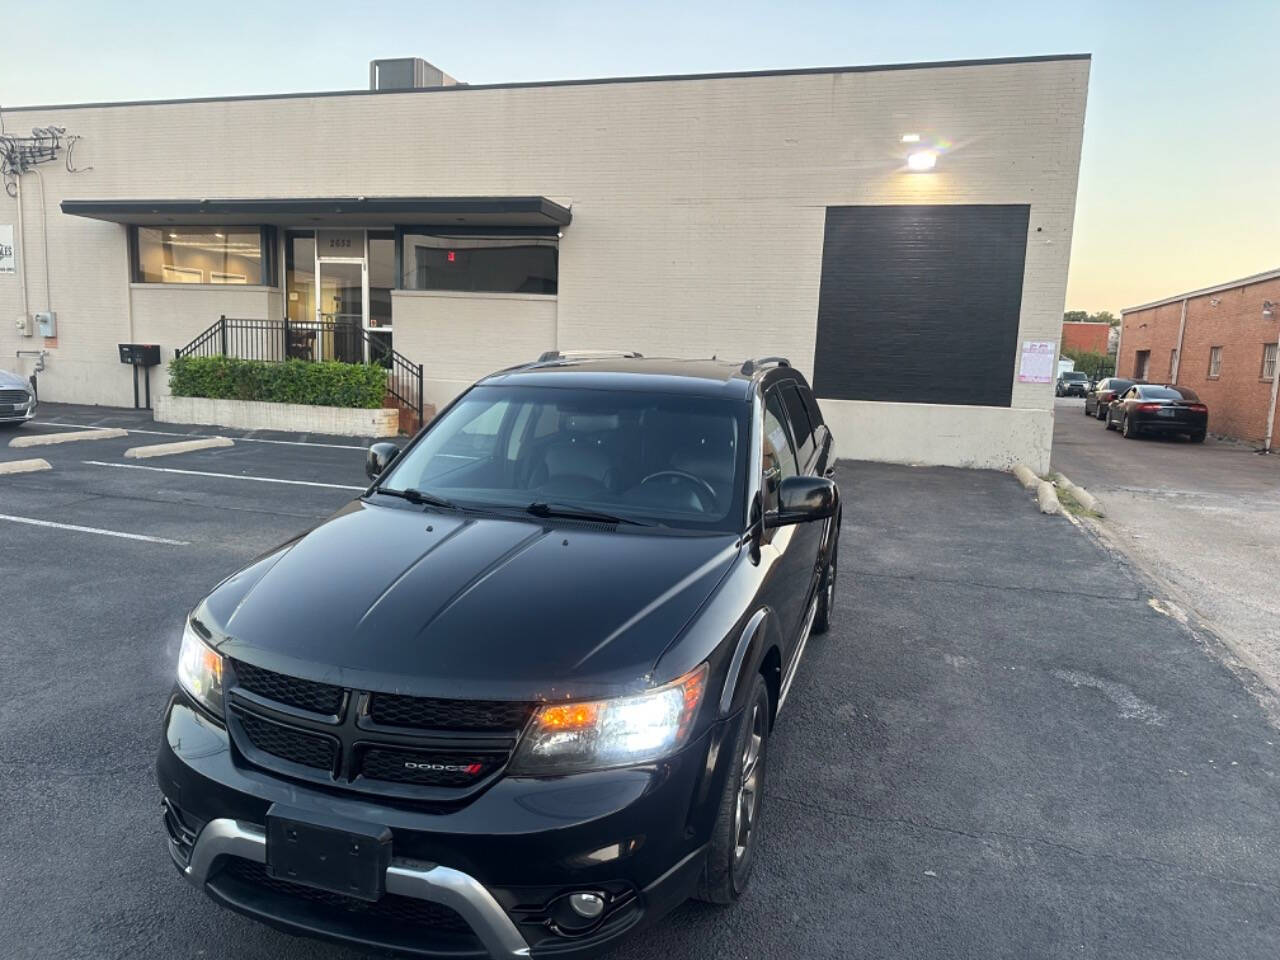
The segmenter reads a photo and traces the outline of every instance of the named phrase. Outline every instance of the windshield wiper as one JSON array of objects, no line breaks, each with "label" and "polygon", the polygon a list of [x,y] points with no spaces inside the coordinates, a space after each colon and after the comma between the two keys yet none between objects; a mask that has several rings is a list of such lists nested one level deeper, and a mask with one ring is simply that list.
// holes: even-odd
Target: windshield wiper
[{"label": "windshield wiper", "polygon": [[442,497],[413,488],[408,488],[401,490],[382,487],[377,487],[375,492],[398,497],[415,504],[420,504],[455,510],[460,509],[457,504]]},{"label": "windshield wiper", "polygon": [[625,524],[641,526],[651,526],[648,523],[599,511],[588,510],[544,502],[536,501],[531,503],[525,508],[525,512],[537,517],[554,517],[612,524]]}]

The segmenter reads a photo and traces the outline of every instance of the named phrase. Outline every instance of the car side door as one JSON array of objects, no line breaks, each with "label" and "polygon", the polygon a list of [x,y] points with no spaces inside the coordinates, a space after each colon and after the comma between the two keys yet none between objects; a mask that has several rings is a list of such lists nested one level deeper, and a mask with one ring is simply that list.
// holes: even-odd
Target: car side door
[{"label": "car side door", "polygon": [[[782,382],[781,386],[789,424],[794,438],[799,459],[799,472],[804,475],[822,477],[826,472],[825,428],[821,433],[815,428],[810,408],[816,406],[806,385],[797,378]],[[816,595],[823,565],[823,547],[828,521],[799,524],[796,536],[796,546],[810,558],[812,565],[809,579],[805,586],[805,610]],[[804,393],[809,393],[810,400],[806,402]]]},{"label": "car side door", "polygon": [[[805,614],[806,589],[810,572],[810,561],[803,548],[802,524],[771,528],[763,523],[760,535],[760,563],[768,567],[760,597],[776,614],[783,645],[784,667],[790,666]],[[774,386],[764,391],[761,429],[762,473],[760,484],[762,513],[766,515],[778,508],[778,488],[783,480],[799,474],[800,468],[781,390]]]}]

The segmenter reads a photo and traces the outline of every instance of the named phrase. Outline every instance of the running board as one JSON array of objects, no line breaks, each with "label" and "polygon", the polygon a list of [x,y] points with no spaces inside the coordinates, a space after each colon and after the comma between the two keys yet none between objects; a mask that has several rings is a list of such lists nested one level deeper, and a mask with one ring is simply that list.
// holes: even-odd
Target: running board
[{"label": "running board", "polygon": [[783,682],[775,715],[780,714],[804,652],[816,615],[821,594],[821,589],[815,595],[806,617],[797,649]]}]

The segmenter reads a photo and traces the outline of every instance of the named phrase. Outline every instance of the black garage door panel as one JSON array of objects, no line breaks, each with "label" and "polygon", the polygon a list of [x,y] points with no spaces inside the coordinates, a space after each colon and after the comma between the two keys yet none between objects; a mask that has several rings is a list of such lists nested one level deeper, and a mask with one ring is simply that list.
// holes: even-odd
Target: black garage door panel
[{"label": "black garage door panel", "polygon": [[827,207],[813,386],[820,398],[996,406],[1010,406],[1029,216],[1027,204]]}]

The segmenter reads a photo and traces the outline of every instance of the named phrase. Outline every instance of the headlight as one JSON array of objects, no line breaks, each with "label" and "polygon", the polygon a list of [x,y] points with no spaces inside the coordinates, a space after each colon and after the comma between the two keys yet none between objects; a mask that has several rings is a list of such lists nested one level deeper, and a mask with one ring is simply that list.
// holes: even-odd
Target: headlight
[{"label": "headlight", "polygon": [[223,716],[223,659],[196,632],[189,619],[184,627],[178,664],[177,677],[180,684],[192,698],[218,717]]},{"label": "headlight", "polygon": [[707,667],[705,663],[678,680],[643,694],[610,699],[545,705],[537,710],[509,768],[512,775],[546,775],[645,763],[670,754],[687,743],[704,690]]}]

